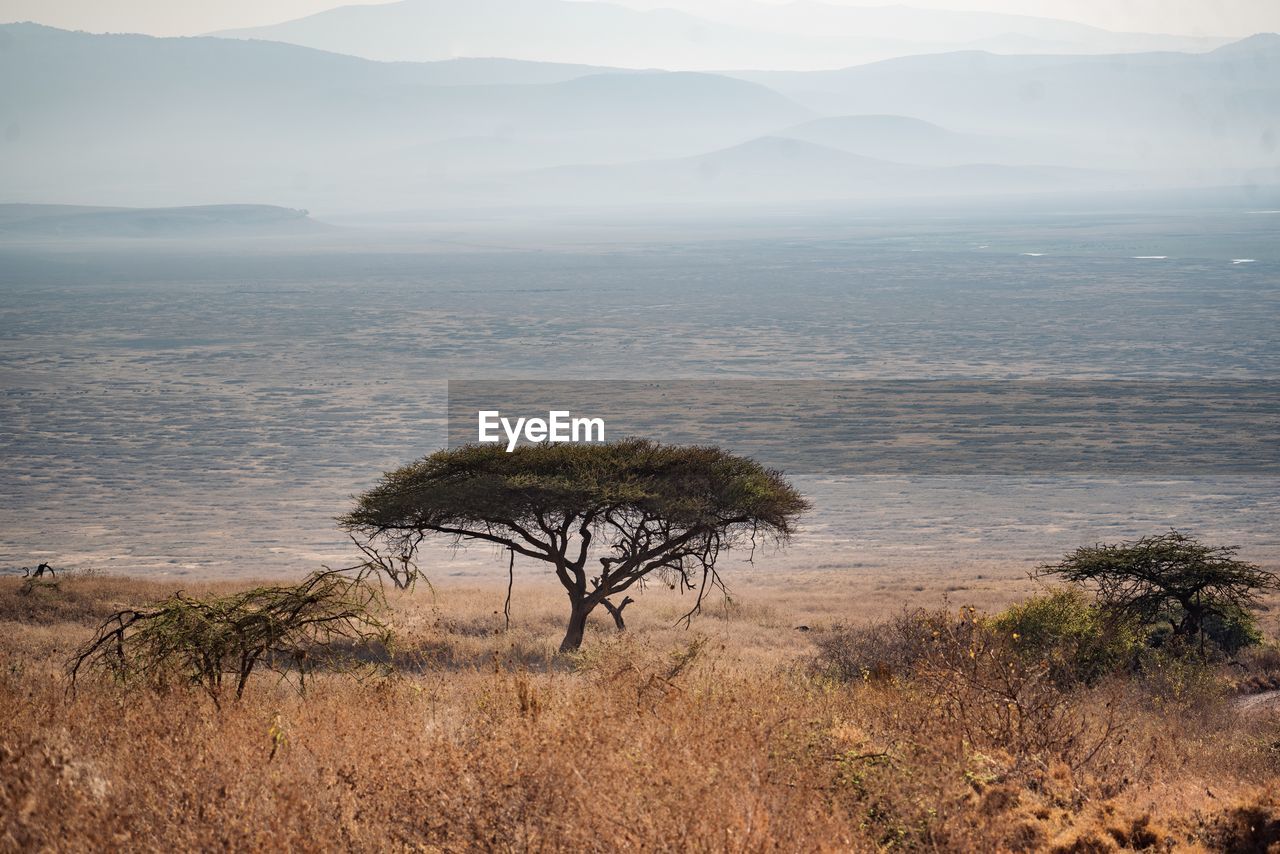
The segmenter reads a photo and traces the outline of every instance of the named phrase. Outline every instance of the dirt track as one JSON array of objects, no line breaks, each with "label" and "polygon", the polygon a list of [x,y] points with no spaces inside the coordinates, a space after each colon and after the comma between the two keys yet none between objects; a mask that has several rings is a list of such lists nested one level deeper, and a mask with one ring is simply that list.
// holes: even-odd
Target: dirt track
[{"label": "dirt track", "polygon": [[1235,702],[1236,708],[1241,711],[1252,712],[1258,712],[1280,708],[1280,690],[1271,690],[1238,698]]}]

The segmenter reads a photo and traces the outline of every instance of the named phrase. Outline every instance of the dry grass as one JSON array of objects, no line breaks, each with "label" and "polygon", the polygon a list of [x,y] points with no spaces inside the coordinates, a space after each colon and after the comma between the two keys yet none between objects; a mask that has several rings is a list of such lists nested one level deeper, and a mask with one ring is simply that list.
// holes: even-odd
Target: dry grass
[{"label": "dry grass", "polygon": [[[1058,710],[1096,751],[1087,757],[1049,738],[1002,742],[998,730],[966,738],[955,724],[954,697],[930,684],[875,679],[847,684],[824,677],[812,666],[814,635],[833,621],[878,616],[867,602],[843,608],[827,582],[748,584],[740,601],[712,608],[687,631],[672,626],[687,603],[653,590],[628,611],[629,634],[616,637],[606,618],[593,622],[584,652],[570,660],[555,656],[566,605],[553,588],[520,583],[512,632],[502,633],[502,588],[450,587],[393,595],[397,676],[320,675],[301,693],[271,674],[255,676],[243,700],[218,709],[197,689],[127,690],[102,681],[83,684],[74,700],[65,692],[65,659],[112,609],[158,599],[173,588],[127,579],[71,578],[24,594],[15,578],[0,581],[0,848],[11,850],[191,849],[672,850],[1166,850],[1264,851],[1280,842],[1280,717],[1273,711],[1241,715],[1224,693],[1202,692],[1154,703],[1150,695],[1113,682],[1065,695]],[[1012,597],[1003,592],[973,604],[994,608]],[[187,593],[228,592],[229,585],[210,584]],[[883,611],[899,610],[903,600],[887,598]],[[1123,724],[1105,739],[1108,720]]]}]

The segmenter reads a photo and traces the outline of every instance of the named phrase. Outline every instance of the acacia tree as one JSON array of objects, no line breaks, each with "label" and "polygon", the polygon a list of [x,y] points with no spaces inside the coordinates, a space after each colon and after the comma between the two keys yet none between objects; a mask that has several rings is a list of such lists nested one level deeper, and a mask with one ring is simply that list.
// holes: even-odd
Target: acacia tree
[{"label": "acacia tree", "polygon": [[1203,634],[1207,619],[1218,618],[1224,622],[1256,603],[1264,591],[1280,589],[1280,577],[1237,558],[1238,546],[1209,546],[1175,530],[1163,535],[1146,537],[1134,542],[1083,547],[1066,556],[1062,562],[1041,567],[1041,572],[1094,588],[1103,605],[1148,624],[1170,620],[1175,636],[1186,639]]},{"label": "acacia tree", "polygon": [[385,475],[377,486],[358,497],[356,507],[339,521],[351,532],[381,542],[402,554],[412,554],[425,537],[435,535],[463,542],[488,543],[546,564],[568,593],[570,612],[561,652],[579,648],[589,614],[602,604],[620,622],[620,605],[609,600],[652,577],[697,596],[685,622],[698,612],[709,589],[725,588],[715,566],[720,554],[737,546],[787,542],[807,502],[778,472],[713,447],[668,446],[636,438],[612,443],[526,445],[509,452],[496,445],[470,445],[438,452]]}]

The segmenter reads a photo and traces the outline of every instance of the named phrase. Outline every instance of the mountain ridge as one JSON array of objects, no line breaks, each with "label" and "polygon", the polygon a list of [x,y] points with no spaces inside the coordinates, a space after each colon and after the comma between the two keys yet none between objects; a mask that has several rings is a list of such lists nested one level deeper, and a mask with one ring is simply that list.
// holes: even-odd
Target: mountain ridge
[{"label": "mountain ridge", "polygon": [[[699,70],[733,67],[778,68],[832,68],[888,57],[947,51],[969,43],[1003,51],[1031,45],[1070,52],[1106,53],[1157,48],[1210,50],[1225,39],[1113,32],[1070,22],[1026,16],[913,9],[842,7],[808,3],[804,8],[819,18],[807,31],[787,30],[787,16],[768,4],[745,7],[754,14],[709,18],[671,9],[635,9],[613,3],[548,0],[403,0],[393,4],[342,6],[270,26],[217,31],[209,35],[234,39],[257,38],[298,44],[380,60],[437,60],[461,56],[500,56],[623,66]],[[917,33],[932,22],[927,39]]]},{"label": "mountain ridge", "polygon": [[[761,189],[744,188],[741,197],[786,198],[786,188],[766,174],[772,167],[797,178],[794,192],[840,192],[864,166],[831,152],[918,167],[950,168],[985,163],[999,168],[984,180],[1039,187],[1063,184],[1045,165],[1117,174],[1146,169],[1195,187],[1207,183],[1267,183],[1277,173],[1276,140],[1280,138],[1280,54],[1271,38],[1249,40],[1234,52],[1137,54],[1106,57],[1010,56],[965,52],[899,59],[835,71],[732,73],[644,71],[477,60],[440,64],[383,63],[271,42],[76,33],[31,25],[1,26],[0,183],[14,201],[92,197],[145,208],[270,198],[298,207],[414,208],[427,199],[458,202],[460,185],[501,200],[505,181],[527,203],[562,200],[566,193],[531,173],[544,168],[578,168],[644,198],[655,194],[638,179],[647,170],[669,187],[714,185],[734,169]],[[975,188],[972,169],[943,174],[940,189]],[[607,192],[574,179],[587,197],[607,198]],[[807,158],[832,170],[826,188],[819,168],[793,162]]]}]

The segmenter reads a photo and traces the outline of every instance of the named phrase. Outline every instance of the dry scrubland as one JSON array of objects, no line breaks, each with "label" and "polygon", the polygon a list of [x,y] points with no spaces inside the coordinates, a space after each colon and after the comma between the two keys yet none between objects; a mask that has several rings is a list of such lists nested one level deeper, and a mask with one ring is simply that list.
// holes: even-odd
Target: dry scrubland
[{"label": "dry scrubland", "polygon": [[[885,672],[842,681],[816,652],[843,618],[857,623],[891,615],[909,597],[940,606],[953,577],[877,594],[891,580],[812,575],[745,585],[734,605],[716,604],[687,630],[672,626],[689,601],[651,588],[627,612],[629,631],[618,637],[604,614],[594,617],[582,654],[556,657],[565,611],[562,593],[526,580],[518,583],[512,631],[502,633],[501,587],[445,587],[390,594],[397,643],[395,673],[320,674],[301,693],[269,672],[254,677],[242,702],[224,701],[220,711],[197,689],[148,690],[89,681],[70,699],[63,670],[68,656],[113,609],[165,597],[173,587],[134,579],[74,577],[24,591],[22,579],[0,579],[0,849],[161,849],[692,850],[1158,850],[1263,851],[1280,843],[1280,712],[1264,706],[1241,711],[1232,684],[1261,685],[1280,670],[1278,657],[1256,652],[1239,666],[1141,681],[1112,679],[1066,691],[1031,682],[1020,686],[1018,710],[984,692],[984,648],[954,672],[908,677]],[[995,610],[1025,591],[1026,583],[1007,571],[1000,582],[950,592],[957,627],[962,603]],[[186,585],[187,593],[227,592],[229,584]],[[1277,632],[1272,610],[1261,616],[1269,636]]]}]

